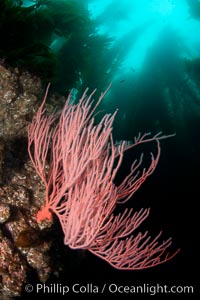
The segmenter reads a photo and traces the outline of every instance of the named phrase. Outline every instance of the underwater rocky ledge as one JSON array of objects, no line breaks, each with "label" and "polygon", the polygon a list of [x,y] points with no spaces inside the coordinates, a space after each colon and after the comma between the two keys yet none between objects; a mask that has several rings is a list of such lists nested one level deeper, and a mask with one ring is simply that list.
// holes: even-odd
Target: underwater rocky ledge
[{"label": "underwater rocky ledge", "polygon": [[21,295],[24,285],[28,278],[33,278],[44,283],[52,273],[56,271],[59,267],[54,265],[54,263],[50,256],[50,250],[52,242],[50,238],[46,238],[51,230],[51,223],[43,223],[45,230],[40,229],[35,219],[35,214],[45,197],[45,191],[40,179],[36,174],[29,159],[27,151],[27,126],[41,102],[42,96],[42,85],[40,79],[29,74],[28,72],[10,68],[2,64],[0,67],[0,254],[0,299],[9,299]]}]

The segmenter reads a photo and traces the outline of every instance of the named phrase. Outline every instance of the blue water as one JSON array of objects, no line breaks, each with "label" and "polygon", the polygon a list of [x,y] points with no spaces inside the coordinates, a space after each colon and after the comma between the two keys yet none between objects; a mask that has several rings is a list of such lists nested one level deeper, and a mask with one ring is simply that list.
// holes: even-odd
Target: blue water
[{"label": "blue water", "polygon": [[[177,34],[177,38],[179,39],[179,45],[181,48],[179,51],[179,56],[191,58],[198,57],[200,49],[200,41],[199,36],[197,33],[200,29],[200,20],[193,18],[191,14],[191,10],[189,4],[195,1],[177,0],[142,0],[138,1],[130,0],[121,1],[115,0],[107,0],[103,1],[89,1],[88,6],[92,19],[99,19],[101,24],[99,25],[98,32],[101,34],[106,34],[114,38],[114,43],[117,43],[121,41],[132,32],[132,34],[126,44],[126,53],[121,62],[121,69],[118,75],[123,74],[128,74],[133,69],[138,72],[145,68],[145,58],[148,52],[164,33],[165,30],[168,29]],[[167,50],[165,54],[167,57]]]},{"label": "blue water", "polygon": [[[184,138],[193,127],[191,119],[198,123],[200,115],[200,69],[199,65],[200,53],[200,1],[194,0],[127,0],[121,1],[115,0],[80,1],[87,7],[91,18],[96,24],[96,32],[99,36],[111,38],[111,42],[104,51],[105,64],[103,76],[97,82],[97,88],[108,85],[112,81],[112,88],[104,102],[105,110],[119,108],[118,118],[123,137],[132,138],[134,131],[145,130],[177,132]],[[96,76],[95,72],[90,82],[92,87]],[[83,88],[88,83],[83,79],[81,83]],[[126,131],[131,126],[133,130]],[[99,66],[97,57],[97,71]]]}]

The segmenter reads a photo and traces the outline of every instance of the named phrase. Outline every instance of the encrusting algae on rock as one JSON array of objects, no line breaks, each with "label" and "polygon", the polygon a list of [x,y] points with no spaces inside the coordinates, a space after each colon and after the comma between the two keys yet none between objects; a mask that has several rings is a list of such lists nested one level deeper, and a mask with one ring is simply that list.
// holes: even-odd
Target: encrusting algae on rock
[{"label": "encrusting algae on rock", "polygon": [[[36,212],[41,204],[41,200],[44,196],[44,189],[29,160],[27,152],[27,127],[28,123],[34,114],[35,107],[39,101],[41,92],[41,81],[36,77],[31,75],[27,72],[21,72],[17,69],[12,69],[0,64],[0,255],[0,299],[6,299],[21,295],[24,284],[31,273],[32,269],[36,271],[38,278],[41,282],[45,282],[53,271],[49,253],[51,242],[45,239],[45,234],[41,236],[41,231],[35,219]],[[52,223],[47,225],[51,226]]]}]

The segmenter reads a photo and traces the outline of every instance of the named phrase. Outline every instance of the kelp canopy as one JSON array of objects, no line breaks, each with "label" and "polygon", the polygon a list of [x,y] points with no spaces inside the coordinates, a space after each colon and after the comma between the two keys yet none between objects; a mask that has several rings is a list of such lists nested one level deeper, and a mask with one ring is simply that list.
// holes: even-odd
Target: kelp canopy
[{"label": "kelp canopy", "polygon": [[[60,90],[76,86],[79,87],[84,81],[84,85],[101,86],[105,86],[107,78],[105,72],[110,66],[109,54],[106,58],[104,50],[109,49],[111,40],[103,35],[98,35],[96,29],[97,23],[91,19],[86,5],[87,1],[47,0],[40,0],[30,1],[29,6],[25,6],[25,1],[20,0],[16,1],[8,0],[1,0],[0,5],[0,28],[1,38],[0,59],[6,63],[14,67],[20,67],[41,77],[44,83],[51,81],[55,83]],[[94,80],[94,64],[99,66],[96,70]]]}]

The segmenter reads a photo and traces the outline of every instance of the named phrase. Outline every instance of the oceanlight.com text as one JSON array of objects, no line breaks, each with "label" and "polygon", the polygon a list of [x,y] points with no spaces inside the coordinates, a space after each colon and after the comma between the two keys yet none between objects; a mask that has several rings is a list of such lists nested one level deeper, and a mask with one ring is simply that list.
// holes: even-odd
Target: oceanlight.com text
[{"label": "oceanlight.com text", "polygon": [[98,285],[91,283],[87,283],[83,284],[77,283],[66,285],[58,283],[46,284],[39,283],[34,286],[31,284],[27,284],[25,287],[25,291],[28,293],[34,292],[38,294],[56,294],[67,295],[68,293],[81,294],[98,294],[102,293],[117,294],[147,294],[151,295],[166,294],[194,294],[194,286],[190,285],[174,285],[160,284],[158,283],[153,285],[146,283],[139,285],[122,285],[114,283],[106,283]]}]

